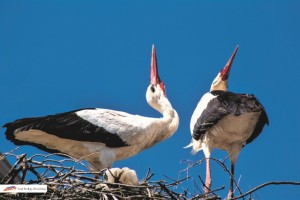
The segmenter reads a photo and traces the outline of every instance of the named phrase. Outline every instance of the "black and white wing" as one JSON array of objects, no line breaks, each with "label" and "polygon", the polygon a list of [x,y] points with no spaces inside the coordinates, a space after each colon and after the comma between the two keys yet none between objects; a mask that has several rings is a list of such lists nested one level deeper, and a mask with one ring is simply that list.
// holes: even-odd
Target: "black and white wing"
[{"label": "black and white wing", "polygon": [[[10,123],[5,124],[3,127],[7,127],[6,133],[6,137],[17,145],[28,144],[38,147],[45,150],[45,148],[41,148],[40,144],[36,144],[29,142],[16,139],[16,135],[27,131],[30,135],[30,130],[41,131],[48,134],[56,136],[60,138],[88,142],[97,142],[105,144],[108,147],[122,147],[130,145],[135,142],[140,142],[141,138],[138,133],[143,132],[147,125],[147,121],[142,119],[143,117],[136,115],[131,115],[123,112],[104,109],[92,108],[90,109],[84,109],[41,117],[20,119]],[[148,123],[151,119],[150,117]]]},{"label": "black and white wing", "polygon": [[259,119],[253,132],[246,142],[249,143],[255,139],[259,135],[263,128],[265,124],[269,123],[267,115],[264,108],[254,95],[242,94],[236,94],[231,92],[223,91],[212,91],[204,95],[200,101],[192,117],[191,124],[192,135],[195,140],[201,140],[208,129],[214,125],[221,119],[227,115],[230,114],[237,116],[250,112],[261,112]]}]

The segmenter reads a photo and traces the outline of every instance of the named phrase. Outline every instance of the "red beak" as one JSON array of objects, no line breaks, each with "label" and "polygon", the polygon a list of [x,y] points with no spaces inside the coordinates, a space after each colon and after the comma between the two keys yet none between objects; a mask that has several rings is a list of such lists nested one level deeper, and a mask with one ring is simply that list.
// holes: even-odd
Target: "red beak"
[{"label": "red beak", "polygon": [[236,54],[239,47],[240,46],[237,46],[234,51],[229,60],[222,70],[221,69],[220,75],[223,81],[226,81],[228,79],[231,67],[234,60]]},{"label": "red beak", "polygon": [[161,80],[158,74],[157,61],[155,48],[153,43],[152,50],[151,66],[150,77],[150,84],[159,84],[161,89],[162,89],[165,95],[166,95],[165,91],[165,87],[163,82]]},{"label": "red beak", "polygon": [[158,74],[157,61],[155,48],[153,43],[152,48],[152,52],[151,65],[150,80],[150,84],[156,84],[160,82],[160,79]]}]

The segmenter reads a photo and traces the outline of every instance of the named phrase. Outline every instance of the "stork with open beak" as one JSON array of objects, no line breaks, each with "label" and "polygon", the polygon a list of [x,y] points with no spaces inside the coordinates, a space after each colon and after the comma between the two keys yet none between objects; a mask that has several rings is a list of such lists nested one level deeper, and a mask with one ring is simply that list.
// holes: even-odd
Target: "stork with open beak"
[{"label": "stork with open beak", "polygon": [[139,115],[134,115],[119,111],[99,108],[93,108],[83,109],[47,116],[21,119],[5,124],[7,139],[12,141],[15,145],[32,145],[50,153],[57,152],[66,154],[79,160],[85,160],[89,162],[94,171],[112,167],[114,161],[125,159],[133,156],[140,152],[153,146],[159,142],[171,137],[177,129],[179,124],[179,118],[177,113],[169,101],[166,96],[165,87],[159,76],[155,49],[153,44],[152,50],[150,84],[147,89],[146,96],[148,104],[162,114],[161,118],[144,117]]},{"label": "stork with open beak", "polygon": [[206,178],[204,190],[207,194],[211,188],[210,158],[212,149],[217,148],[227,151],[230,157],[231,165],[230,190],[229,189],[228,199],[233,198],[233,186],[234,168],[238,155],[243,147],[253,141],[261,132],[265,124],[269,123],[267,115],[264,108],[254,95],[246,94],[239,94],[228,92],[228,80],[231,67],[238,48],[237,46],[226,65],[218,74],[211,85],[210,92],[203,95],[193,113],[190,124],[190,128],[192,136],[192,141],[190,145],[193,149],[193,153],[203,150],[206,160]]}]

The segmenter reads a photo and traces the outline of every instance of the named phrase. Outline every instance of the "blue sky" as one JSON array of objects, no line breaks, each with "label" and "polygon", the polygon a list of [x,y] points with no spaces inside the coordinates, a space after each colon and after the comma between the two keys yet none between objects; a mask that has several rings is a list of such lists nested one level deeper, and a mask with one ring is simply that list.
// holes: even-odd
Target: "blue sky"
[{"label": "blue sky", "polygon": [[[150,167],[155,174],[154,180],[160,180],[166,175],[176,179],[179,172],[187,166],[180,161],[185,160],[197,161],[203,158],[202,152],[192,156],[189,149],[183,149],[191,140],[189,126],[190,118],[197,103],[202,95],[207,92],[213,79],[228,60],[236,45],[240,46],[232,68],[229,80],[229,89],[234,92],[255,94],[266,108],[270,121],[270,126],[265,128],[260,137],[243,149],[236,164],[236,178],[241,177],[240,186],[244,192],[267,181],[300,181],[300,161],[298,148],[300,144],[299,109],[300,37],[300,4],[297,0],[277,1],[256,1],[241,2],[236,0],[230,1],[146,1],[25,1],[3,0],[0,4],[0,86],[1,96],[0,100],[1,124],[25,117],[41,116],[88,107],[108,108],[151,117],[160,117],[160,114],[147,105],[145,95],[149,80],[151,45],[155,44],[157,52],[160,77],[165,82],[167,95],[174,108],[179,112],[180,124],[178,131],[169,139],[129,159],[115,163],[114,167],[127,166],[136,170],[141,179]],[[299,199],[300,188],[295,186],[271,186],[256,192],[256,199]],[[218,194],[225,197],[229,187],[229,178],[220,166],[212,164],[213,189],[225,185],[226,189]],[[16,147],[4,138],[4,129],[0,129],[0,151],[6,152]],[[197,176],[205,177],[204,164],[191,169],[190,175],[198,181]],[[33,147],[23,146],[17,152],[33,154],[41,151]],[[222,159],[227,155],[223,152],[215,149],[211,157]],[[193,191],[192,180],[180,187],[188,187]]]}]

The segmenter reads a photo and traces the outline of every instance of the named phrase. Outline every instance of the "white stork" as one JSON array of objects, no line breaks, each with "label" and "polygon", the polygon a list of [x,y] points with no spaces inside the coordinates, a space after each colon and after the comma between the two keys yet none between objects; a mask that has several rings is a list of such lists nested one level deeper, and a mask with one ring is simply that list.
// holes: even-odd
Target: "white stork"
[{"label": "white stork", "polygon": [[105,175],[104,175],[106,182],[111,183],[119,183],[129,185],[139,185],[139,181],[136,173],[134,170],[130,169],[127,167],[123,167],[122,169],[118,168],[114,168],[108,169],[105,171]]},{"label": "white stork", "polygon": [[162,118],[154,118],[134,115],[119,111],[97,108],[82,109],[58,114],[41,117],[19,119],[13,122],[5,124],[6,129],[6,138],[17,145],[31,145],[51,153],[56,152],[66,154],[80,160],[85,160],[89,162],[94,171],[112,167],[113,163],[118,160],[129,158],[146,149],[172,136],[177,129],[179,124],[179,118],[177,113],[169,101],[166,96],[164,84],[159,77],[155,49],[153,44],[152,49],[150,84],[147,89],[146,96],[148,104],[162,114]]},{"label": "white stork", "polygon": [[230,188],[228,196],[228,200],[233,197],[233,184],[234,168],[238,155],[243,147],[254,140],[261,132],[265,124],[269,123],[267,115],[264,108],[254,95],[244,94],[237,94],[227,91],[228,87],[227,83],[231,66],[238,49],[237,46],[235,50],[227,63],[214,80],[208,93],[204,94],[193,113],[190,124],[190,128],[192,136],[192,141],[190,145],[193,149],[193,153],[203,150],[206,160],[206,179],[204,189],[206,193],[209,192],[211,185],[210,162],[210,157],[212,149],[217,148],[227,151],[229,155],[231,163],[231,169]]}]

